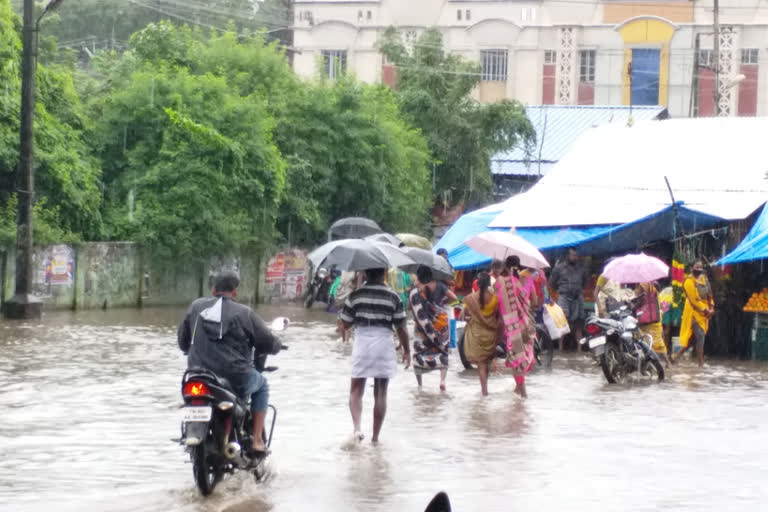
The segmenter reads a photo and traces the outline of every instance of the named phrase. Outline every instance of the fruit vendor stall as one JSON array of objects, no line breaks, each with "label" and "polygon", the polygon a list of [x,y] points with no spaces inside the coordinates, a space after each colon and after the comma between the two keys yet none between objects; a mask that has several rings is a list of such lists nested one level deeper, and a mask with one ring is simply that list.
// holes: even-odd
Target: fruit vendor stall
[{"label": "fruit vendor stall", "polygon": [[[739,245],[730,253],[719,261],[718,265],[729,265],[759,261],[761,262],[768,259],[768,206],[766,204],[751,229]],[[753,314],[753,319],[751,333],[751,355],[752,359],[768,360],[768,288],[764,288],[760,291],[752,294],[743,308],[744,312]]]}]

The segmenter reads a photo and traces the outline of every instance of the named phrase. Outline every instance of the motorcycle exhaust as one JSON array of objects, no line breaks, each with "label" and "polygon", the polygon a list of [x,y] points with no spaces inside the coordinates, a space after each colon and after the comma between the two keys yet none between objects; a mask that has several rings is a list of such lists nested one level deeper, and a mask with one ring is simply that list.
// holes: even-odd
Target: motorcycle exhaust
[{"label": "motorcycle exhaust", "polygon": [[225,447],[224,453],[228,460],[233,460],[239,456],[241,451],[241,447],[239,443],[235,442],[229,442]]}]

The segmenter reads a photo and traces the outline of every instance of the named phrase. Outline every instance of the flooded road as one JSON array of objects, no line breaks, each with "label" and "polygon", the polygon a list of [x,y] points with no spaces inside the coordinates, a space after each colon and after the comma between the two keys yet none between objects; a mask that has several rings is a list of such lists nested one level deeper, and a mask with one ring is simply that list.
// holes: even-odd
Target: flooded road
[{"label": "flooded road", "polygon": [[[495,375],[490,382],[491,397],[482,399],[475,373],[463,371],[454,355],[446,394],[439,393],[437,375],[425,376],[425,389],[418,391],[412,373],[402,371],[391,384],[388,414],[379,446],[349,444],[352,428],[347,405],[349,348],[337,339],[330,314],[270,308],[259,311],[266,320],[285,314],[294,320],[285,337],[290,349],[269,361],[281,369],[270,376],[271,401],[280,410],[267,482],[258,485],[244,473],[227,478],[211,498],[202,499],[194,486],[187,454],[168,439],[179,436],[179,380],[186,363],[175,342],[175,329],[183,311],[174,309],[49,314],[38,324],[0,323],[0,509],[11,511],[289,511],[421,511],[436,491],[447,490],[456,511],[592,511],[596,510],[671,511],[760,510],[768,506],[768,364],[713,361],[702,371],[688,363],[672,370],[665,384],[609,386],[586,356],[555,357],[552,371],[537,371],[528,378],[529,400],[523,403],[510,393],[515,385],[510,375]],[[370,439],[372,391],[366,390],[364,429]]]}]

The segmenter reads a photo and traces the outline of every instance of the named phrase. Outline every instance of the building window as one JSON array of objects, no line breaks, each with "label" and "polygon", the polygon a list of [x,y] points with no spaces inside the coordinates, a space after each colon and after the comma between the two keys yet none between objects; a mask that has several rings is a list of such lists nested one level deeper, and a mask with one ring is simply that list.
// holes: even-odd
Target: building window
[{"label": "building window", "polygon": [[525,22],[530,21],[532,22],[536,20],[537,11],[535,7],[521,7],[521,21]]},{"label": "building window", "polygon": [[758,64],[759,50],[756,48],[741,49],[741,64]]},{"label": "building window", "polygon": [[557,56],[556,51],[552,50],[545,50],[544,55],[544,64],[547,65],[552,65],[556,64],[557,60]]},{"label": "building window", "polygon": [[595,83],[595,70],[596,50],[580,50],[580,83]]},{"label": "building window", "polygon": [[347,60],[347,50],[322,50],[323,66],[323,73],[325,77],[332,79],[337,79],[346,72]]},{"label": "building window", "polygon": [[359,11],[358,12],[358,23],[362,23],[363,19],[363,11],[361,10]]},{"label": "building window", "polygon": [[471,19],[471,12],[470,10],[466,10],[465,13],[465,19],[466,21],[470,21]]},{"label": "building window", "polygon": [[368,10],[366,14],[366,19],[369,21],[373,20],[372,19],[372,11]]},{"label": "building window", "polygon": [[462,10],[457,10],[457,20],[460,21],[462,20]]},{"label": "building window", "polygon": [[508,50],[496,49],[494,50],[485,50],[481,51],[482,72],[482,81],[498,81],[503,82],[507,80],[508,60]]},{"label": "building window", "polygon": [[711,68],[713,64],[713,51],[708,49],[699,49],[698,52],[698,67]]}]

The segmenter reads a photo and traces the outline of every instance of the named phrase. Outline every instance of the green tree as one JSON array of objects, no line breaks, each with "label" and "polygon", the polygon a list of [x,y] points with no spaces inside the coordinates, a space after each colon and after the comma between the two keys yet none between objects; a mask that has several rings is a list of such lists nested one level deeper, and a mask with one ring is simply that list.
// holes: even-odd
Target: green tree
[{"label": "green tree", "polygon": [[[101,199],[99,162],[92,155],[85,138],[89,123],[85,110],[74,88],[72,74],[66,67],[53,65],[47,67],[40,65],[37,70],[37,98],[35,127],[36,201],[37,241],[44,232],[53,233],[59,230],[65,238],[98,237],[101,231],[100,203]],[[12,12],[9,0],[0,0],[0,200],[7,206],[16,200],[16,172],[19,154],[19,120],[21,85],[20,68],[21,54],[20,19]],[[3,222],[13,221],[4,214]],[[6,233],[13,230],[11,226],[5,226]]]},{"label": "green tree", "polygon": [[430,201],[428,165],[430,157],[425,139],[402,120],[393,92],[383,87],[363,85],[347,77],[337,82],[321,82],[307,85],[287,104],[276,130],[276,140],[289,164],[289,170],[286,199],[281,208],[281,230],[287,234],[289,222],[295,241],[317,242],[333,220],[350,215],[361,215],[375,219],[388,231],[406,230],[421,232],[426,228]]},{"label": "green tree", "polygon": [[491,190],[490,157],[496,152],[510,149],[518,144],[530,144],[535,135],[521,104],[511,101],[482,105],[472,99],[471,92],[480,82],[480,68],[478,64],[444,51],[441,31],[435,28],[426,30],[408,50],[400,33],[393,27],[385,32],[380,42],[380,50],[398,69],[397,96],[406,119],[422,130],[428,139],[430,149],[436,161],[434,168],[435,199],[450,198],[455,202],[480,203],[486,200]]},{"label": "green tree", "polygon": [[103,134],[101,149],[109,193],[109,213],[110,237],[138,240],[157,250],[163,249],[176,256],[199,260],[272,238],[275,214],[281,198],[285,179],[284,163],[270,135],[274,124],[263,99],[252,96],[239,96],[228,84],[225,78],[211,75],[193,75],[186,68],[146,65],[141,70],[133,72],[128,82],[116,88],[103,106],[103,121],[99,127]]}]

